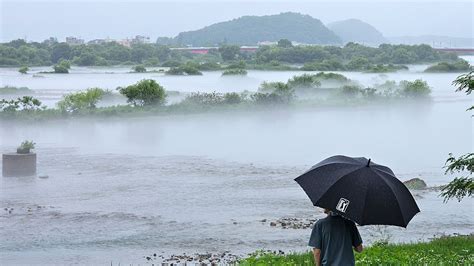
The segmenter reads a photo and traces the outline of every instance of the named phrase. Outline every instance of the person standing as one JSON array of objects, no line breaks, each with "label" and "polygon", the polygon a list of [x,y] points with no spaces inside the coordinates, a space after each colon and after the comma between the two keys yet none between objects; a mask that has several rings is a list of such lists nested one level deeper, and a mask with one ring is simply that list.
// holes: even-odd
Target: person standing
[{"label": "person standing", "polygon": [[338,266],[355,265],[355,261],[353,249],[357,252],[362,252],[363,249],[361,237],[355,223],[336,214],[327,209],[323,210],[328,216],[317,221],[313,227],[308,246],[313,247],[313,253],[316,266],[334,265]]}]

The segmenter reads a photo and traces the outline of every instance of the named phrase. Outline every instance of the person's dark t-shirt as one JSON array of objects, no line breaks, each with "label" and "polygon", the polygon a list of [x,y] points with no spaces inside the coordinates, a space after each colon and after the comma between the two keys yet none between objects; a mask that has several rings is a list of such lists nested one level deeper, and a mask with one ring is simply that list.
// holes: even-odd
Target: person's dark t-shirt
[{"label": "person's dark t-shirt", "polygon": [[321,265],[336,265],[340,266],[351,265],[355,265],[354,255],[352,247],[356,247],[363,243],[356,225],[351,221],[339,216],[328,215],[327,217],[319,220],[314,225],[308,245],[321,250]]}]

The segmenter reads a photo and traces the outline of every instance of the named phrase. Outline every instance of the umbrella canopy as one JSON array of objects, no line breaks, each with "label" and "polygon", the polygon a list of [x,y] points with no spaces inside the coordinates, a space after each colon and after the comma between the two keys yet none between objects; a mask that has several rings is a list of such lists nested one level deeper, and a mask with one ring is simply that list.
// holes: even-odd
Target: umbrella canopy
[{"label": "umbrella canopy", "polygon": [[326,159],[315,165],[309,170],[295,179],[309,197],[314,205],[329,209],[338,214],[354,221],[360,225],[370,225],[374,224],[406,227],[415,214],[420,211],[413,197],[407,188],[400,180],[396,178],[392,170],[388,167],[376,164],[363,157],[355,158],[338,155]]}]

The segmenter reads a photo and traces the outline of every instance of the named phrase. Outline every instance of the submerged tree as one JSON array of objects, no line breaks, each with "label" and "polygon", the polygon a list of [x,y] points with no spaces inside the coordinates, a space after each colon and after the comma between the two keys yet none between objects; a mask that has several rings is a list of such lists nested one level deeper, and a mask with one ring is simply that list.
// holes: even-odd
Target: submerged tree
[{"label": "submerged tree", "polygon": [[150,79],[145,79],[140,81],[135,84],[122,88],[118,88],[119,92],[123,95],[127,97],[127,101],[132,104],[136,106],[140,106],[161,105],[165,103],[166,98],[166,94],[165,89],[154,80]]},{"label": "submerged tree", "polygon": [[65,95],[62,100],[57,103],[58,108],[63,112],[69,112],[74,113],[83,110],[92,110],[96,108],[97,104],[102,98],[106,92],[102,89],[98,88],[90,88],[85,91],[72,93]]},{"label": "submerged tree", "polygon": [[136,65],[138,66],[134,66],[132,69],[134,72],[141,73],[147,72],[146,68],[142,65]]},{"label": "submerged tree", "polygon": [[[446,173],[466,173],[463,176],[457,177],[442,189],[441,196],[447,201],[452,198],[457,198],[460,202],[465,196],[471,197],[474,193],[474,180],[473,176],[474,168],[474,153],[469,153],[456,158],[450,153],[445,165]],[[454,86],[455,85],[459,87],[455,91],[464,91],[468,96],[474,89],[473,70],[471,72],[460,76],[453,81]],[[474,110],[474,105],[467,110]]]},{"label": "submerged tree", "polygon": [[53,67],[55,73],[59,73],[64,74],[69,73],[69,70],[71,66],[69,61],[67,60],[61,60],[60,62]]},{"label": "submerged tree", "polygon": [[286,39],[280,39],[277,44],[278,47],[286,48],[290,48],[293,47],[292,42],[290,40]]},{"label": "submerged tree", "polygon": [[26,66],[21,66],[23,67],[19,68],[18,72],[22,74],[27,74],[27,71],[30,69]]}]

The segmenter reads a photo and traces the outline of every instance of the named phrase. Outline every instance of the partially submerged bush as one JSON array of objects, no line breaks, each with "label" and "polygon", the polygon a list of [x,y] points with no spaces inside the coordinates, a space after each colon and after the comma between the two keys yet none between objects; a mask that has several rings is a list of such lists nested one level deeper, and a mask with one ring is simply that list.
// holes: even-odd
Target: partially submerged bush
[{"label": "partially submerged bush", "polygon": [[227,68],[228,69],[244,69],[246,68],[246,64],[245,61],[241,61],[243,60],[236,62],[228,65]]},{"label": "partially submerged bush", "polygon": [[190,65],[186,64],[188,65],[185,65],[181,67],[184,73],[186,73],[188,75],[202,75],[202,71],[201,73],[198,68],[196,66]]},{"label": "partially submerged bush", "polygon": [[172,68],[174,67],[178,67],[182,64],[179,61],[175,60],[169,60],[165,61],[162,65],[164,67],[168,67]]},{"label": "partially submerged bush", "polygon": [[371,65],[366,68],[366,72],[373,73],[381,73],[394,72],[400,70],[408,70],[408,67],[404,65],[396,65],[390,64],[386,65],[382,64],[378,64],[376,65]]},{"label": "partially submerged bush", "polygon": [[346,70],[346,68],[341,61],[334,59],[326,59],[326,60],[309,63],[304,64],[304,65],[301,69],[301,70],[308,71],[342,71]]},{"label": "partially submerged bush", "polygon": [[283,82],[269,82],[265,81],[261,83],[258,89],[258,92],[264,93],[267,92],[271,92],[275,91],[278,87],[286,86],[287,85]]},{"label": "partially submerged bush", "polygon": [[465,60],[463,59],[459,59],[459,60],[453,63],[445,62],[441,62],[435,65],[433,65],[427,68],[424,72],[457,72],[470,71],[472,68],[469,63]]},{"label": "partially submerged bush", "polygon": [[30,69],[26,66],[23,66],[19,68],[18,72],[22,74],[27,74],[27,71]]},{"label": "partially submerged bush", "polygon": [[306,74],[302,74],[304,75],[294,76],[290,79],[289,79],[287,83],[289,87],[297,89],[299,88],[302,89],[315,89],[320,87],[321,83],[319,79],[316,75]]},{"label": "partially submerged bush", "polygon": [[275,82],[273,90],[269,93],[264,93],[258,92],[249,96],[253,101],[258,104],[287,104],[291,102],[295,97],[294,93],[294,89],[289,86],[285,83],[281,82]]},{"label": "partially submerged bush", "polygon": [[77,92],[68,94],[64,96],[62,100],[57,103],[58,108],[63,112],[77,112],[81,110],[88,110],[95,109],[97,104],[102,98],[106,92],[102,89],[98,88],[90,88],[85,91]]},{"label": "partially submerged bush", "polygon": [[172,75],[184,75],[184,71],[181,68],[177,67],[172,67],[164,73],[167,73],[165,74]]},{"label": "partially submerged bush", "polygon": [[54,73],[69,73],[70,66],[70,62],[67,60],[61,60],[60,62],[53,67],[54,71]]},{"label": "partially submerged bush", "polygon": [[150,79],[145,79],[140,81],[135,84],[124,87],[119,87],[118,89],[121,94],[127,97],[127,101],[135,106],[163,105],[166,100],[166,93],[165,89],[154,80]]},{"label": "partially submerged bush", "polygon": [[374,87],[379,95],[385,97],[389,98],[406,97],[428,97],[432,91],[429,86],[424,80],[418,79],[414,81],[401,80],[398,84],[394,81],[387,81],[382,84],[376,84]]},{"label": "partially submerged bush", "polygon": [[18,98],[15,100],[6,100],[4,99],[0,100],[0,112],[6,112],[27,111],[36,111],[45,109],[45,107],[41,105],[41,101],[37,99],[30,96],[23,96],[22,98]]},{"label": "partially submerged bush", "polygon": [[171,68],[167,71],[165,73],[169,75],[202,75],[202,74],[197,67],[191,64],[187,64],[182,66],[177,67],[173,67]]},{"label": "partially submerged bush", "polygon": [[147,72],[146,68],[142,65],[136,65],[138,66],[134,66],[132,69],[134,72],[141,73]]},{"label": "partially submerged bush", "polygon": [[351,97],[355,97],[361,93],[362,93],[362,89],[359,86],[355,85],[346,85],[341,88],[341,91],[344,96]]},{"label": "partially submerged bush", "polygon": [[212,92],[209,93],[205,92],[195,92],[185,97],[185,99],[179,104],[187,104],[208,106],[221,104],[224,103],[224,97],[222,93]]},{"label": "partially submerged bush", "polygon": [[329,72],[329,73],[324,72],[320,72],[314,75],[314,76],[320,80],[323,81],[329,81],[327,80],[335,81],[344,82],[348,82],[351,80],[342,74],[334,73]]},{"label": "partially submerged bush", "polygon": [[198,69],[202,71],[220,70],[221,69],[221,65],[215,62],[203,62],[205,63],[201,63],[198,65]]},{"label": "partially submerged bush", "polygon": [[224,96],[224,102],[228,104],[239,104],[244,101],[243,96],[235,92],[230,92],[232,93],[225,93]]},{"label": "partially submerged bush", "polygon": [[401,91],[401,95],[407,97],[424,97],[428,96],[431,92],[431,90],[426,81],[420,80],[422,79],[417,79],[417,80],[410,82],[412,81],[402,81],[401,80],[400,85],[402,89]]},{"label": "partially submerged bush", "polygon": [[247,75],[247,71],[244,69],[239,69],[235,68],[237,69],[229,69],[225,70],[222,74],[223,76],[228,75]]}]

